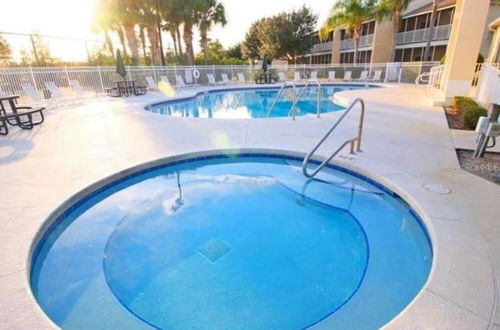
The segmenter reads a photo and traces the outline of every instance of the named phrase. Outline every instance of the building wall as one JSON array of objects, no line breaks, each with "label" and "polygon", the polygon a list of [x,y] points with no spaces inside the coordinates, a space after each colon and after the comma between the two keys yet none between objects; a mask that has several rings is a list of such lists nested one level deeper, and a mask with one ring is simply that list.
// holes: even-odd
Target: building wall
[{"label": "building wall", "polygon": [[495,4],[491,3],[490,8],[487,19],[487,24],[485,25],[482,43],[481,45],[480,52],[485,58],[487,58],[489,53],[491,43],[492,43],[494,32],[489,29],[489,25],[494,21],[500,17],[500,3]]},{"label": "building wall", "polygon": [[374,39],[372,49],[371,63],[381,63],[390,62],[394,47],[395,47],[395,37],[393,25],[393,21],[386,20],[382,22],[378,22],[375,27]]}]

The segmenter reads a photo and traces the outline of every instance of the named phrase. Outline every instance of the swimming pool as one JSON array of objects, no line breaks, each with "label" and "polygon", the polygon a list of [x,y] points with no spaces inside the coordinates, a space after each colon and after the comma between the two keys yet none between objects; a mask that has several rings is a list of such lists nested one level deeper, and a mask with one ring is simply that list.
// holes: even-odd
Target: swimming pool
[{"label": "swimming pool", "polygon": [[318,324],[337,329],[375,329],[390,321],[412,300],[426,282],[432,263],[432,249],[426,231],[418,217],[404,201],[381,185],[341,168],[329,167],[311,181],[301,175],[300,160],[292,157],[242,154],[237,157],[214,156],[165,164],[118,179],[77,202],[55,221],[41,238],[33,253],[31,276],[32,291],[45,313],[61,328],[199,329],[300,329]]},{"label": "swimming pool", "polygon": [[[147,106],[146,110],[159,114],[178,117],[207,118],[267,118],[269,110],[278,93],[279,88],[262,87],[264,88],[252,88],[221,90],[215,90],[198,94],[196,97],[159,103]],[[368,88],[364,85],[333,84],[321,86],[321,113],[336,111],[344,109],[343,107],[334,103],[332,98],[334,94],[341,91],[361,89]],[[311,87],[306,90],[297,105],[297,116],[312,115],[317,114],[317,87]],[[271,117],[287,117],[292,105],[292,88],[287,88],[271,113]],[[304,87],[298,86],[297,93]],[[375,87],[370,85],[369,88]]]}]

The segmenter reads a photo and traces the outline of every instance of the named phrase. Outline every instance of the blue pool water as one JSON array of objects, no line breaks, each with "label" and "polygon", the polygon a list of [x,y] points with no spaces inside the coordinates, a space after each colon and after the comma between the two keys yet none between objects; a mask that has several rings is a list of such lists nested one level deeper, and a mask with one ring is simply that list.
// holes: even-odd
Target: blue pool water
[{"label": "blue pool water", "polygon": [[[247,89],[216,91],[200,94],[196,97],[175,101],[171,101],[152,105],[147,107],[146,110],[165,115],[180,117],[207,118],[266,118],[270,108],[278,93],[279,88],[253,88]],[[334,103],[332,99],[334,94],[341,91],[362,89],[367,87],[356,85],[340,85],[324,85],[321,89],[321,113],[336,111],[344,109],[344,108]],[[300,116],[317,113],[317,87],[310,87],[304,93],[297,105],[297,116]],[[292,106],[292,89],[290,88],[285,90],[284,94],[280,98],[271,114],[271,117],[284,117],[288,116],[289,111]],[[304,86],[299,86],[297,92],[301,90]]]},{"label": "blue pool water", "polygon": [[36,248],[32,262],[31,282],[34,295],[45,312],[60,327],[70,329],[299,329],[317,325],[338,329],[375,329],[390,321],[411,301],[425,283],[432,263],[432,250],[424,228],[411,210],[400,198],[378,185],[334,168],[325,169],[314,181],[302,177],[299,161],[294,158],[248,156],[234,158],[218,157],[165,166],[126,178],[82,200],[67,212],[49,229]]}]

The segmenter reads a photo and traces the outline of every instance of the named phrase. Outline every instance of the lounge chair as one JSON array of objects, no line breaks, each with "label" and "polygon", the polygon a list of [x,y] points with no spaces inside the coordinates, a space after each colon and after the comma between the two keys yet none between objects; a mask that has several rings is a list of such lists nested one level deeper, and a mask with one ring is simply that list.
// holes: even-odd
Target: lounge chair
[{"label": "lounge chair", "polygon": [[344,75],[344,79],[342,80],[348,81],[352,80],[352,72],[350,71],[345,71]]},{"label": "lounge chair", "polygon": [[95,97],[96,95],[97,94],[93,93],[86,92],[79,82],[78,80],[71,80],[69,84],[70,84],[71,89],[75,92],[76,95],[82,99],[85,99]]},{"label": "lounge chair", "polygon": [[[22,129],[31,129],[35,126],[39,125],[44,122],[44,117],[43,112],[45,108],[34,109],[30,107],[16,107],[17,113],[6,114],[0,116],[0,135],[7,135],[9,132],[8,125],[14,125],[19,127]],[[19,110],[24,110],[26,111],[19,112]]]},{"label": "lounge chair", "polygon": [[299,81],[301,80],[301,76],[300,72],[296,71],[294,73],[294,81]]},{"label": "lounge chair", "polygon": [[182,77],[182,76],[176,74],[176,87],[180,88],[184,88],[187,87],[187,86],[184,81]]},{"label": "lounge chair", "polygon": [[310,75],[310,79],[313,80],[317,80],[318,78],[318,72],[316,71],[311,71]]},{"label": "lounge chair", "polygon": [[378,82],[382,81],[382,70],[376,70],[373,77],[368,79],[369,81]]},{"label": "lounge chair", "polygon": [[280,82],[284,82],[286,81],[286,77],[284,72],[279,72],[278,74],[278,78]]},{"label": "lounge chair", "polygon": [[163,75],[163,76],[160,77],[160,80],[165,83],[168,83],[166,84],[171,85],[169,81],[168,77]]},{"label": "lounge chair", "polygon": [[145,78],[147,83],[147,86],[149,90],[158,90],[158,87],[154,79],[150,76],[146,76]]},{"label": "lounge chair", "polygon": [[355,80],[360,81],[367,81],[368,79],[368,75],[369,71],[367,70],[363,70],[361,73],[359,78]]},{"label": "lounge chair", "polygon": [[238,82],[244,84],[248,83],[245,78],[244,74],[242,73],[238,73],[237,72]]},{"label": "lounge chair", "polygon": [[231,84],[231,80],[230,82],[228,75],[226,73],[222,73],[221,76],[223,84]]},{"label": "lounge chair", "polygon": [[195,70],[189,69],[185,69],[185,85],[192,86],[197,86],[200,85],[193,81],[193,71]]},{"label": "lounge chair", "polygon": [[51,96],[50,99],[52,101],[58,102],[58,105],[63,106],[61,105],[66,105],[73,102],[73,103],[78,101],[79,100],[65,95],[64,95],[57,85],[53,82],[45,82],[45,86],[49,91]]},{"label": "lounge chair", "polygon": [[41,97],[39,93],[37,91],[32,85],[28,84],[21,84],[21,87],[24,92],[31,100],[35,106],[44,105],[49,105],[49,101]]},{"label": "lounge chair", "polygon": [[216,81],[214,74],[210,73],[207,73],[206,76],[207,76],[208,84],[209,85],[215,86],[216,85],[221,84],[217,82]]},{"label": "lounge chair", "polygon": [[336,79],[335,76],[335,71],[328,71],[328,80],[331,81],[332,81]]}]

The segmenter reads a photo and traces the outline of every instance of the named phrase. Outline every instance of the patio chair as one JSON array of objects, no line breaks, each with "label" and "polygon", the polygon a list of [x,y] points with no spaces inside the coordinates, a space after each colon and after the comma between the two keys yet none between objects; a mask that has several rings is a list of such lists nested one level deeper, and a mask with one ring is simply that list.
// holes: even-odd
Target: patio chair
[{"label": "patio chair", "polygon": [[242,73],[237,73],[238,81],[239,83],[244,84],[248,83],[245,78],[244,74]]},{"label": "patio chair", "polygon": [[328,80],[331,81],[335,80],[336,79],[335,75],[335,71],[328,71]]},{"label": "patio chair", "polygon": [[76,95],[82,99],[91,98],[96,96],[96,94],[94,93],[86,92],[78,80],[71,80],[69,84],[70,84],[71,89],[75,92]]},{"label": "patio chair", "polygon": [[231,82],[227,74],[228,73],[221,73],[221,76],[223,84],[231,84]]},{"label": "patio chair", "polygon": [[286,77],[284,72],[279,72],[278,74],[278,78],[280,82],[284,82],[286,81]]},{"label": "patio chair", "polygon": [[180,88],[184,88],[187,87],[187,86],[184,81],[182,77],[182,76],[176,74],[175,77],[176,75],[176,87]]},{"label": "patio chair", "polygon": [[21,87],[25,94],[30,98],[32,102],[35,106],[44,105],[49,105],[49,101],[41,97],[37,90],[30,84],[21,84]]},{"label": "patio chair", "polygon": [[194,81],[193,80],[193,74],[194,70],[190,69],[185,69],[185,85],[190,86],[196,86],[200,85],[198,84]]},{"label": "patio chair", "polygon": [[64,95],[60,89],[55,83],[56,82],[45,82],[45,87],[49,90],[50,94],[50,101],[55,102],[60,106],[67,105],[70,103],[75,102],[82,101],[77,99]]},{"label": "patio chair", "polygon": [[162,75],[161,77],[160,75],[160,80],[163,82],[169,84],[167,85],[171,85],[167,76]]},{"label": "patio chair", "polygon": [[299,81],[301,80],[301,76],[300,72],[296,71],[294,73],[294,81]]},{"label": "patio chair", "polygon": [[214,86],[220,84],[216,82],[214,74],[210,73],[208,73],[207,72],[206,77],[207,75],[208,85],[210,85]]},{"label": "patio chair", "polygon": [[316,71],[311,71],[310,75],[310,79],[313,80],[317,80],[318,78],[318,72]]},{"label": "patio chair", "polygon": [[359,78],[355,80],[360,81],[367,81],[368,79],[368,75],[369,71],[367,70],[363,70],[361,73]]},{"label": "patio chair", "polygon": [[157,90],[158,88],[158,87],[154,79],[150,76],[146,76],[145,78],[147,83],[147,86],[149,90]]},{"label": "patio chair", "polygon": [[[30,107],[15,107],[18,111],[17,113],[13,113],[0,116],[0,135],[6,135],[9,133],[8,124],[13,125],[12,120],[14,120],[15,125],[23,129],[31,129],[35,126],[42,124],[44,121],[44,116],[43,112],[45,108],[34,109]],[[19,112],[19,110],[24,110],[26,111]]]},{"label": "patio chair", "polygon": [[369,81],[378,82],[382,81],[382,70],[376,70],[373,77],[368,79]]},{"label": "patio chair", "polygon": [[350,71],[345,71],[344,75],[344,79],[342,80],[347,81],[353,80],[352,79],[352,72]]}]

